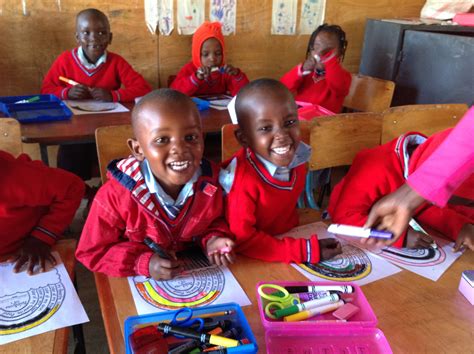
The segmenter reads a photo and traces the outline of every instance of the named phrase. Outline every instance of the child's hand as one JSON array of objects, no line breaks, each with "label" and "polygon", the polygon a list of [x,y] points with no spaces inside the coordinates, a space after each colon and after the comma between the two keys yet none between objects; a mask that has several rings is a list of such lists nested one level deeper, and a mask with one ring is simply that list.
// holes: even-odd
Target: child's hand
[{"label": "child's hand", "polygon": [[222,68],[224,68],[224,72],[230,75],[235,75],[239,74],[240,70],[239,69],[232,66],[232,65],[227,64]]},{"label": "child's hand", "polygon": [[454,246],[453,251],[456,252],[460,251],[465,247],[469,248],[470,250],[474,250],[474,225],[472,224],[465,224],[459,233]]},{"label": "child's hand", "polygon": [[210,239],[207,243],[206,248],[207,255],[209,260],[212,264],[228,266],[230,264],[234,263],[235,259],[235,255],[233,249],[235,245],[234,241],[228,238],[215,236]]},{"label": "child's hand", "polygon": [[38,263],[40,267],[40,272],[46,271],[46,261],[49,261],[52,265],[56,265],[56,261],[51,252],[51,247],[45,243],[38,239],[30,236],[26,238],[21,249],[20,249],[19,253],[9,258],[8,261],[15,263],[13,271],[16,273],[20,271],[22,267],[26,264],[27,266],[26,270],[29,275],[33,275],[34,268]]},{"label": "child's hand", "polygon": [[413,228],[409,227],[407,233],[406,248],[412,249],[429,248],[433,245],[434,241],[431,237],[431,236],[425,234],[414,230]]},{"label": "child's hand", "polygon": [[80,99],[86,99],[91,97],[91,94],[88,87],[84,85],[80,84],[78,84],[71,87],[68,92],[68,98],[71,99],[75,100]]},{"label": "child's hand", "polygon": [[308,57],[303,64],[302,69],[303,73],[305,71],[314,71],[314,70],[316,66],[316,61],[312,54],[310,52],[308,56]]},{"label": "child's hand", "polygon": [[320,261],[324,261],[332,258],[336,256],[337,255],[342,253],[342,247],[338,240],[331,238],[326,238],[328,239],[323,239],[319,240],[320,256]]},{"label": "child's hand", "polygon": [[156,280],[168,280],[173,278],[182,272],[181,264],[176,258],[175,254],[171,254],[172,259],[167,259],[161,258],[156,252],[150,259],[149,267],[149,271],[152,278]]},{"label": "child's hand", "polygon": [[197,69],[196,73],[196,77],[200,80],[206,79],[210,76],[211,72],[211,68],[207,67],[201,67]]},{"label": "child's hand", "polygon": [[111,92],[107,90],[100,88],[91,88],[90,91],[91,96],[96,100],[106,102],[112,102],[113,98]]}]

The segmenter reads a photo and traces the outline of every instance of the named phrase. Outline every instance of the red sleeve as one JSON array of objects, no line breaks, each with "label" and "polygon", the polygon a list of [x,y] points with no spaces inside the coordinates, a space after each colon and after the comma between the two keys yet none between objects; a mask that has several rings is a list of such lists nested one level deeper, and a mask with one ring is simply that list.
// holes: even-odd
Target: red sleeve
[{"label": "red sleeve", "polygon": [[346,97],[349,92],[350,87],[352,78],[350,73],[344,69],[339,61],[338,57],[335,56],[325,63],[325,68],[326,72],[325,74],[326,80],[330,90],[334,95]]},{"label": "red sleeve", "polygon": [[135,71],[132,67],[126,60],[119,56],[117,56],[118,63],[117,64],[118,76],[122,86],[120,89],[111,91],[113,98],[113,102],[133,102],[136,97],[140,97],[145,95],[151,91],[151,87],[140,74]]},{"label": "red sleeve", "polygon": [[243,88],[249,81],[246,75],[240,70],[239,69],[239,74],[235,75],[224,74],[224,78],[226,85],[226,90],[233,96],[237,95],[241,88]]},{"label": "red sleeve", "polygon": [[430,227],[453,240],[456,240],[463,226],[470,223],[470,219],[456,211],[448,207],[440,208],[436,206],[429,206],[424,210],[414,216],[419,223]]},{"label": "red sleeve", "polygon": [[90,270],[96,272],[100,272],[110,276],[131,276],[139,274],[149,276],[149,262],[153,253],[144,243],[131,241],[124,236],[126,227],[125,219],[121,216],[120,210],[127,210],[127,203],[120,197],[120,193],[114,190],[111,182],[107,182],[99,191],[95,197],[93,202],[80,239],[76,252],[76,258]]},{"label": "red sleeve", "polygon": [[303,77],[301,73],[301,68],[302,64],[299,64],[292,69],[283,76],[280,80],[291,92],[296,92],[299,88],[301,85],[303,81]]},{"label": "red sleeve", "polygon": [[30,207],[43,207],[48,210],[39,220],[31,235],[50,245],[54,244],[59,237],[71,222],[84,194],[85,184],[81,179],[73,174],[61,169],[51,168],[38,161],[31,161],[25,154],[16,159],[12,158],[2,166],[2,170],[0,199],[7,200],[16,200],[18,204]]},{"label": "red sleeve", "polygon": [[176,77],[170,86],[170,88],[177,90],[191,97],[198,89],[202,80],[199,80],[196,75],[196,69],[192,63],[193,62],[189,62],[179,71]]},{"label": "red sleeve", "polygon": [[45,77],[44,77],[41,89],[41,94],[52,94],[56,96],[60,99],[68,99],[68,92],[70,88],[63,82],[59,80],[59,76],[65,76],[66,71],[64,67],[68,53],[69,52],[64,52],[55,60]]}]

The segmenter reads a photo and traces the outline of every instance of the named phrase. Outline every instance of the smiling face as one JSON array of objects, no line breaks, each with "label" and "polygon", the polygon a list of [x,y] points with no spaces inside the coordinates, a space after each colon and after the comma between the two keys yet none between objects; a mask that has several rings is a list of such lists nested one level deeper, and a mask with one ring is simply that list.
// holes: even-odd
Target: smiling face
[{"label": "smiling face", "polygon": [[282,89],[260,91],[250,94],[245,98],[244,109],[244,113],[239,119],[239,124],[241,130],[239,140],[243,146],[247,146],[260,156],[278,166],[283,167],[288,166],[294,157],[296,149],[300,141],[300,132],[298,119],[296,105],[290,93]]},{"label": "smiling face", "polygon": [[167,194],[176,199],[183,186],[191,179],[198,168],[202,159],[204,146],[199,113],[192,102],[169,101],[161,102],[153,101],[143,106],[137,116],[134,123],[134,129],[136,140],[130,139],[128,143],[135,157],[140,161],[147,160],[155,177]]},{"label": "smiling face", "polygon": [[209,67],[209,68],[221,66],[223,57],[222,52],[222,48],[220,42],[215,38],[209,38],[202,44],[201,49],[201,54],[200,58],[202,67]]},{"label": "smiling face", "polygon": [[77,42],[82,48],[88,60],[92,63],[96,63],[99,58],[103,55],[106,49],[112,40],[112,34],[110,31],[109,23],[105,15],[88,12],[84,12],[78,16],[76,23],[76,38]]}]

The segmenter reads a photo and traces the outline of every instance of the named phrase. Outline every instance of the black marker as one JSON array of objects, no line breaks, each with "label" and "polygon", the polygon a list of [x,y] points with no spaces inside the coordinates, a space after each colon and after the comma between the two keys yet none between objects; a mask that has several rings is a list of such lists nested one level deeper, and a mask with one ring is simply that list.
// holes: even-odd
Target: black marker
[{"label": "black marker", "polygon": [[144,242],[152,251],[158,254],[161,258],[165,259],[170,260],[171,258],[160,246],[148,237],[145,237]]}]

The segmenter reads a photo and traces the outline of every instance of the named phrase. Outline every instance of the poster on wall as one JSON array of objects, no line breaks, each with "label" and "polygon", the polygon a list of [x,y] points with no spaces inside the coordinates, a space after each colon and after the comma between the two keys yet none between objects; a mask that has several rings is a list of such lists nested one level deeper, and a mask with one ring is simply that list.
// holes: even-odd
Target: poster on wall
[{"label": "poster on wall", "polygon": [[325,14],[325,10],[326,0],[303,0],[301,6],[301,13],[299,30],[300,34],[310,34],[319,26],[324,23]]},{"label": "poster on wall", "polygon": [[236,26],[236,12],[237,0],[211,0],[210,5],[210,13],[209,17],[211,22],[217,21],[222,24],[222,31],[224,35],[235,34]]},{"label": "poster on wall", "polygon": [[276,35],[294,35],[296,31],[297,5],[297,0],[273,0],[272,11],[272,21],[271,34]]},{"label": "poster on wall", "polygon": [[170,35],[174,28],[173,5],[173,0],[159,0],[159,30],[160,34],[165,35]]},{"label": "poster on wall", "polygon": [[195,31],[204,21],[205,0],[181,0],[177,2],[178,9],[177,7],[178,27],[178,33],[184,35],[192,35]]},{"label": "poster on wall", "polygon": [[151,34],[155,34],[158,25],[159,15],[159,10],[158,1],[154,0],[145,0],[144,2],[145,20],[147,26]]}]

